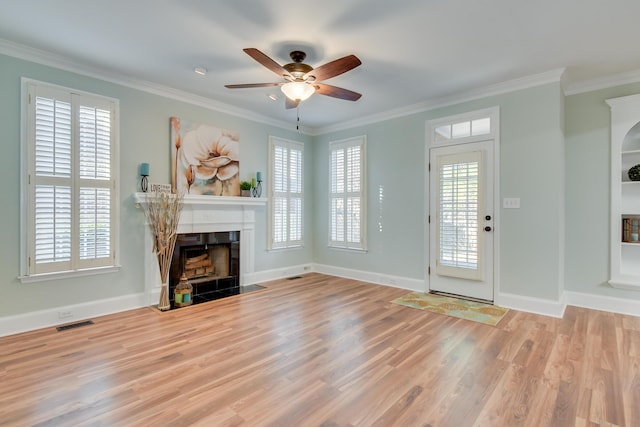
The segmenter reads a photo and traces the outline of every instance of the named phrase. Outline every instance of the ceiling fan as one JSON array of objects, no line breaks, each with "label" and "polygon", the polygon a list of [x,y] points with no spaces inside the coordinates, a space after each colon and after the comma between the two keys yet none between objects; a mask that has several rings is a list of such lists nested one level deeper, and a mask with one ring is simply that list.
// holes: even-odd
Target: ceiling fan
[{"label": "ceiling fan", "polygon": [[315,93],[345,100],[356,101],[363,95],[350,90],[326,84],[320,82],[344,73],[361,65],[361,61],[354,55],[349,55],[314,68],[302,62],[306,57],[306,53],[298,50],[292,51],[290,55],[292,62],[282,66],[256,48],[245,48],[244,51],[255,60],[279,76],[283,78],[283,82],[224,85],[229,89],[280,86],[282,91],[286,96],[286,108],[295,108],[301,102],[307,99]]}]

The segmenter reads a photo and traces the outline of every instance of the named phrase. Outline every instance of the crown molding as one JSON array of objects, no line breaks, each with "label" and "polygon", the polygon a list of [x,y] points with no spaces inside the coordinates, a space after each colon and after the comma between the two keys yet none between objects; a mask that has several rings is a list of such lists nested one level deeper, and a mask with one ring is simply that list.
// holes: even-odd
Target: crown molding
[{"label": "crown molding", "polygon": [[[300,126],[299,133],[315,136],[367,125],[379,122],[420,113],[461,103],[530,88],[546,84],[560,82],[565,95],[573,95],[627,84],[640,82],[640,70],[633,71],[577,82],[571,82],[565,72],[564,67],[537,74],[515,79],[449,96],[438,98],[332,125],[318,127]],[[72,60],[62,56],[0,38],[0,53],[5,55],[101,80],[198,106],[204,108],[291,131],[291,123],[278,120],[244,109],[195,94],[170,87],[105,71],[105,70]]]},{"label": "crown molding", "polygon": [[565,92],[565,95],[574,95],[608,88],[622,85],[640,82],[640,70],[634,70],[628,72],[602,77],[592,79],[579,82],[571,83],[567,84]]},{"label": "crown molding", "polygon": [[492,85],[468,91],[450,96],[433,99],[381,113],[368,116],[346,122],[314,129],[315,133],[311,135],[319,135],[366,125],[378,122],[428,111],[466,102],[516,91],[547,84],[561,82],[565,73],[565,68],[560,68],[541,73],[507,81]]},{"label": "crown molding", "polygon": [[[0,38],[0,53],[9,56],[93,78],[101,80],[175,100],[198,106],[211,110],[243,118],[252,121],[285,129],[291,131],[291,123],[277,120],[254,112],[208,98],[166,86],[109,72],[86,64],[71,60],[66,57],[6,40]],[[312,129],[300,125],[299,132],[312,135]]]}]

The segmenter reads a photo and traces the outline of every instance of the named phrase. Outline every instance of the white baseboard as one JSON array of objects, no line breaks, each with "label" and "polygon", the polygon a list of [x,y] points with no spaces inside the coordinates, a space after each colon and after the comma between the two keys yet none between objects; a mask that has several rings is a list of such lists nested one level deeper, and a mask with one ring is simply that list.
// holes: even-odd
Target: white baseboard
[{"label": "white baseboard", "polygon": [[[0,317],[0,337],[50,327],[71,323],[78,321],[152,305],[159,300],[160,286],[145,293],[133,294],[124,296],[59,307],[10,316]],[[243,286],[311,272],[313,268],[311,264],[294,266],[248,274],[243,277],[244,281]]]},{"label": "white baseboard", "polygon": [[303,265],[291,266],[269,270],[245,274],[243,277],[243,286],[260,283],[303,274],[314,271],[313,264],[301,264]]},{"label": "white baseboard", "polygon": [[588,294],[578,292],[564,291],[564,297],[565,301],[568,305],[623,314],[635,316],[640,316],[640,300],[632,300],[600,295]]},{"label": "white baseboard", "polygon": [[507,293],[497,293],[494,299],[494,303],[499,306],[526,312],[544,315],[558,318],[562,318],[567,305],[559,301],[550,300],[513,294]]},{"label": "white baseboard", "polygon": [[[149,295],[141,293],[55,308],[5,317],[0,317],[0,337],[73,322],[147,306],[159,298],[159,288]],[[575,292],[564,292],[562,301],[556,301],[505,293],[497,293],[495,300],[496,305],[527,312],[561,318],[567,305],[572,305],[587,308],[637,316],[640,312],[640,301]],[[311,272],[315,272],[414,291],[424,292],[427,286],[423,280],[319,264],[304,264],[257,272],[245,275],[243,286],[261,283]]]},{"label": "white baseboard", "polygon": [[63,324],[72,323],[78,321],[146,306],[145,302],[146,298],[144,294],[140,293],[118,297],[60,307],[5,317],[0,317],[0,336],[5,336]]},{"label": "white baseboard", "polygon": [[363,281],[398,288],[421,292],[425,292],[426,284],[424,280],[410,278],[379,273],[357,270],[319,264],[313,264],[313,271],[329,275]]}]

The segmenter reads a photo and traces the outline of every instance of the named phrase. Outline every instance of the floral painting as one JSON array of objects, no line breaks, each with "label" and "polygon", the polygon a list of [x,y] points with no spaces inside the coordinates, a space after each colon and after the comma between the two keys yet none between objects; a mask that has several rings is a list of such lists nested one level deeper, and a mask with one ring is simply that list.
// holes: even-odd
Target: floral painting
[{"label": "floral painting", "polygon": [[171,117],[172,186],[173,190],[183,194],[233,196],[240,196],[239,175],[239,137],[235,132],[200,123],[194,123],[175,117]]}]

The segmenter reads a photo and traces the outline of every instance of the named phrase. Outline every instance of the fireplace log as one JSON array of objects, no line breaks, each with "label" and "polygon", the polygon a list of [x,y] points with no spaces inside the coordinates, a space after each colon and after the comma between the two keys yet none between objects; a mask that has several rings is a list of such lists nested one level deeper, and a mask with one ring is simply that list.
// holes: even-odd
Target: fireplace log
[{"label": "fireplace log", "polygon": [[187,258],[185,262],[186,262],[186,265],[190,265],[191,264],[196,263],[205,259],[209,258],[209,255],[206,253],[198,256]]},{"label": "fireplace log", "polygon": [[187,263],[184,268],[191,269],[197,269],[205,267],[209,267],[213,264],[212,263],[211,259],[205,259],[203,260],[191,263]]}]

